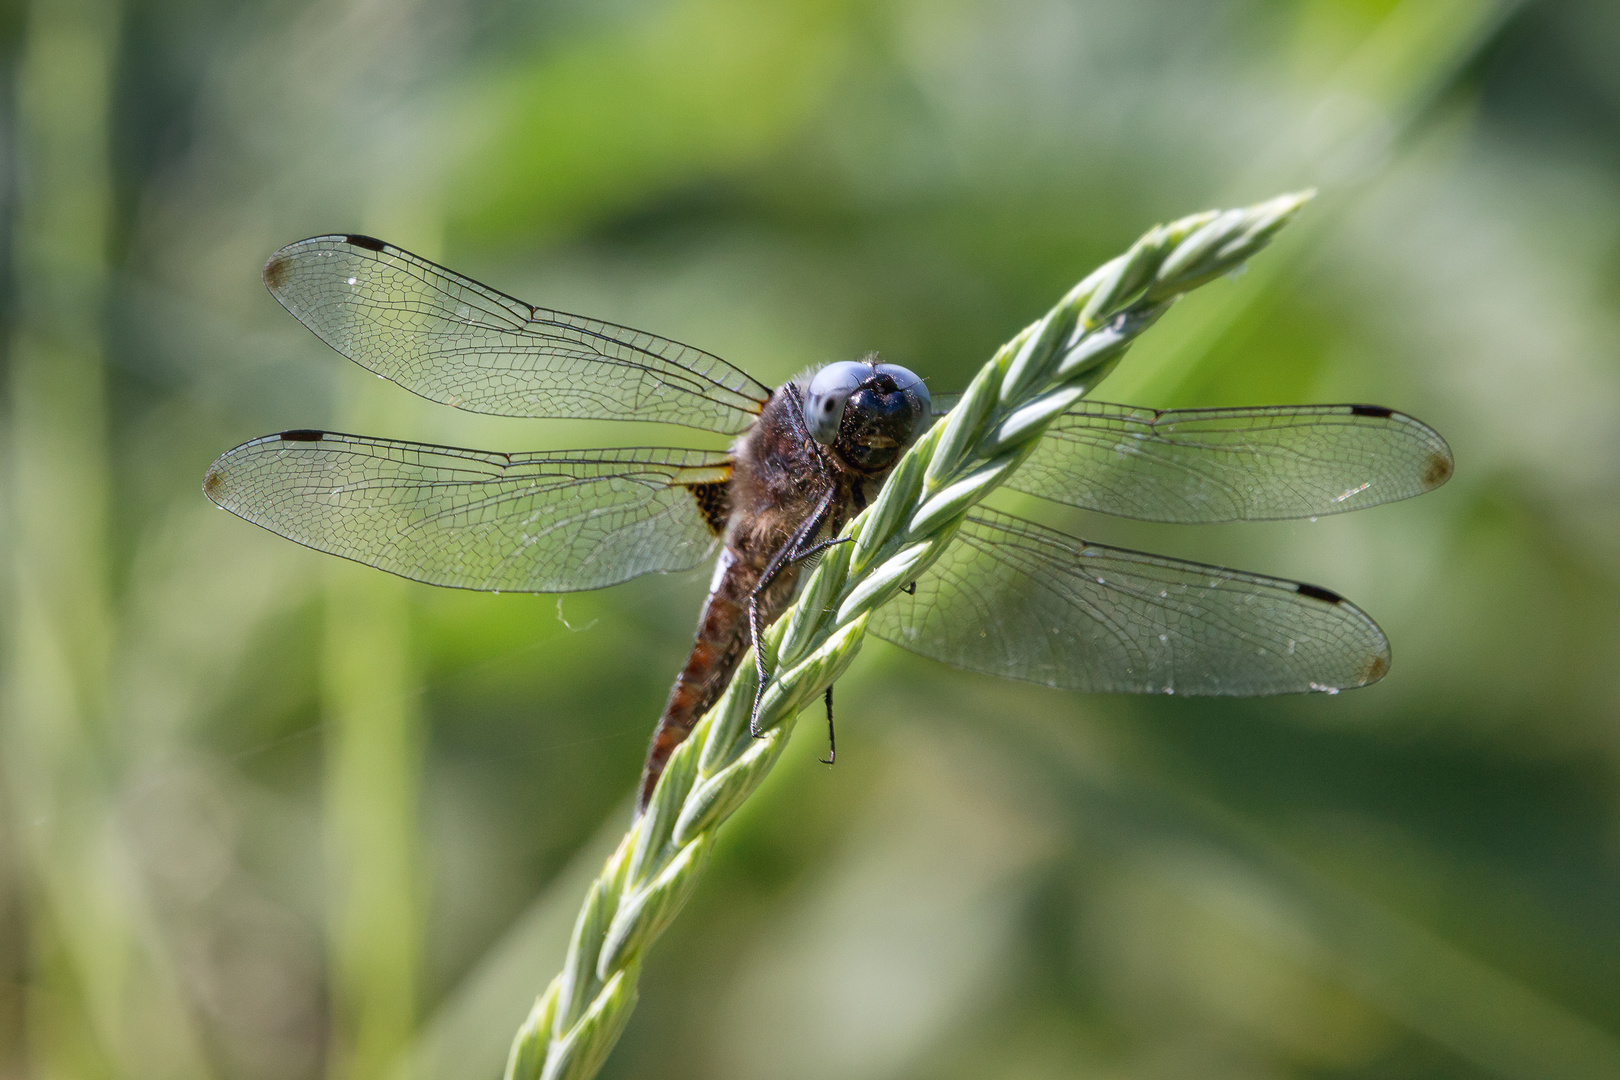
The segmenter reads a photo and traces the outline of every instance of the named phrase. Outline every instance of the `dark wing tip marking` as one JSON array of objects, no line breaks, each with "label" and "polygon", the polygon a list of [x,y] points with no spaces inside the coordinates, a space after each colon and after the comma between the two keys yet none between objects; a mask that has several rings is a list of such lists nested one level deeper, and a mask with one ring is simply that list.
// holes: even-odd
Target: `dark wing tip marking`
[{"label": "dark wing tip marking", "polygon": [[1387,407],[1370,405],[1351,405],[1352,414],[1358,416],[1386,419],[1394,416],[1394,410]]},{"label": "dark wing tip marking", "polygon": [[1390,670],[1391,662],[1388,653],[1380,653],[1372,658],[1362,672],[1360,685],[1367,685],[1381,680]]},{"label": "dark wing tip marking", "polygon": [[317,442],[322,440],[326,434],[322,431],[310,429],[294,429],[280,432],[278,436],[281,440],[291,442]]},{"label": "dark wing tip marking", "polygon": [[386,246],[384,242],[375,238],[361,234],[346,234],[344,238],[345,242],[354,246],[373,251],[380,252],[384,250]]},{"label": "dark wing tip marking", "polygon": [[265,285],[274,293],[279,291],[285,283],[291,268],[291,260],[284,250],[271,256],[265,265],[262,274]]},{"label": "dark wing tip marking", "polygon": [[1341,595],[1322,587],[1305,583],[1300,583],[1295,586],[1298,593],[1309,598],[1335,605],[1342,603],[1344,599]]},{"label": "dark wing tip marking", "polygon": [[224,482],[225,476],[223,467],[217,462],[208,469],[203,482],[203,492],[209,499],[217,502],[217,495]]},{"label": "dark wing tip marking", "polygon": [[729,522],[730,512],[729,481],[714,481],[705,483],[684,485],[693,497],[710,531],[717,537],[723,535]]},{"label": "dark wing tip marking", "polygon": [[1448,453],[1436,452],[1430,458],[1422,477],[1422,481],[1426,490],[1430,490],[1443,484],[1452,476],[1454,469],[1454,461]]}]

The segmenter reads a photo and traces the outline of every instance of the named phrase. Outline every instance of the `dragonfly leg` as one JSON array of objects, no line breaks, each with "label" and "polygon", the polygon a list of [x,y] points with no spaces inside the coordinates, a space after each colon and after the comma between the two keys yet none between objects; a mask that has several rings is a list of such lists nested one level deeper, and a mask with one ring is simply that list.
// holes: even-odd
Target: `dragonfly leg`
[{"label": "dragonfly leg", "polygon": [[822,763],[830,766],[834,764],[836,756],[836,748],[833,715],[833,688],[830,684],[825,690],[825,699],[828,727],[829,749],[829,756],[825,759],[819,759]]},{"label": "dragonfly leg", "polygon": [[748,610],[750,637],[753,647],[757,675],[756,690],[750,714],[750,733],[753,738],[760,738],[765,734],[757,726],[757,717],[768,675],[767,669],[761,645],[758,606],[758,589],[749,597]]},{"label": "dragonfly leg", "polygon": [[854,537],[837,537],[819,542],[793,555],[789,561],[795,563],[814,556],[834,545],[854,542]]},{"label": "dragonfly leg", "polygon": [[749,595],[749,620],[750,640],[754,651],[758,680],[750,717],[750,734],[757,739],[763,734],[757,725],[758,712],[763,696],[768,673],[763,652],[759,612],[759,598],[783,568],[823,549],[834,541],[827,541],[805,547],[806,541],[820,531],[832,512],[836,489],[829,487],[814,511],[771,558]]}]

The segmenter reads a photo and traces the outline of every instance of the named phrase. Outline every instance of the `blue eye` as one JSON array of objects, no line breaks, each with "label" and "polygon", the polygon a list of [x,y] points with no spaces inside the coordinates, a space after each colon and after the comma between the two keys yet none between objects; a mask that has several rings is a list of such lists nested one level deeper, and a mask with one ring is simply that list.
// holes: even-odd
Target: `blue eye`
[{"label": "blue eye", "polygon": [[[803,412],[808,431],[815,440],[829,446],[836,443],[851,397],[868,387],[875,393],[892,395],[897,392],[904,396],[904,403],[892,402],[887,409],[903,409],[912,417],[910,433],[896,432],[891,437],[907,442],[925,430],[931,420],[931,400],[926,386],[920,378],[903,366],[869,361],[837,361],[817,371],[806,388]],[[874,407],[868,401],[862,408]]]},{"label": "blue eye", "polygon": [[884,363],[876,366],[874,374],[885,374],[894,380],[897,389],[905,394],[912,405],[916,422],[913,438],[921,434],[932,421],[931,398],[925,382],[910,370],[898,365]]},{"label": "blue eye", "polygon": [[812,378],[807,389],[804,405],[804,418],[812,439],[830,446],[836,439],[848,399],[873,372],[872,365],[857,361],[839,361],[823,367]]}]

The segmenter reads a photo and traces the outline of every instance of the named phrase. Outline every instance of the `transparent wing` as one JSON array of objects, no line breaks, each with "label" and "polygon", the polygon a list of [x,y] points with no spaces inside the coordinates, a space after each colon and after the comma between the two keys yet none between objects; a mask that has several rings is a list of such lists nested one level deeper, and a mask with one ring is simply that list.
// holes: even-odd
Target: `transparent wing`
[{"label": "transparent wing", "polygon": [[476,412],[515,416],[647,420],[736,434],[748,426],[769,396],[769,389],[717,356],[655,335],[578,316],[534,307],[398,248],[366,237],[334,235],[310,238],[284,247],[265,264],[264,279],[273,296],[319,337],[358,364],[426,398]]},{"label": "transparent wing", "polygon": [[981,509],[971,513],[943,557],[916,580],[913,595],[901,594],[874,613],[870,631],[911,651],[964,669],[1061,688],[1098,692],[1255,696],[1359,687],[1380,679],[1391,663],[1386,638],[1369,616],[1336,594],[1314,586],[1088,543],[1022,519]]},{"label": "transparent wing", "polygon": [[309,431],[293,431],[254,440],[226,452],[209,468],[204,491],[219,506],[298,543],[430,584],[494,591],[561,592],[600,588],[649,572],[686,570],[699,564],[711,548],[716,522],[723,522],[724,483],[730,471],[727,455],[676,449],[644,449],[506,454]]},{"label": "transparent wing", "polygon": [[1083,400],[1054,423],[1024,466],[1008,481],[1013,488],[1074,506],[1142,520],[1183,523],[1286,519],[1334,514],[1415,496],[1443,484],[1454,470],[1450,449],[1437,432],[1410,416],[1381,407],[1354,405],[1302,406],[1157,411]]}]

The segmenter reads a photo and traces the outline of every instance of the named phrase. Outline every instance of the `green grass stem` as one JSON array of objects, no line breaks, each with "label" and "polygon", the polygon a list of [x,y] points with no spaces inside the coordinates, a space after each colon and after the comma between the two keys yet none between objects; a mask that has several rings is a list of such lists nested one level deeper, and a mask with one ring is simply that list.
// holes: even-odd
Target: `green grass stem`
[{"label": "green grass stem", "polygon": [[806,582],[797,603],[762,635],[770,675],[760,698],[757,738],[750,735],[749,714],[757,685],[752,655],[744,656],[727,691],[673,756],[647,808],[636,819],[590,890],[578,918],[563,968],[517,1032],[508,1061],[507,1080],[585,1080],[598,1070],[629,1017],[641,958],[691,895],[713,845],[715,831],[762,782],[788,741],[796,715],[847,669],[863,643],[868,615],[939,558],[966,514],[1022,463],[1052,420],[1111,371],[1131,342],[1185,292],[1232,271],[1263,247],[1312,195],[1288,194],[1244,209],[1198,214],[1148,231],[1131,249],[1088,276],[1043,317],[1008,343],[979,371],[952,412],[910,448],[874,502],[844,529],[852,543],[833,546]]}]

